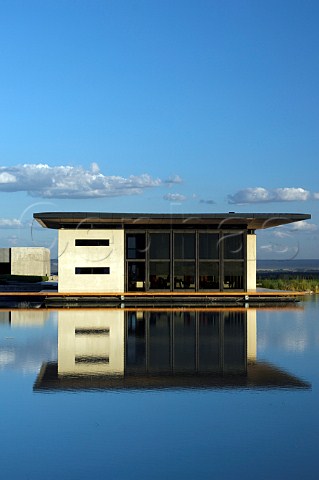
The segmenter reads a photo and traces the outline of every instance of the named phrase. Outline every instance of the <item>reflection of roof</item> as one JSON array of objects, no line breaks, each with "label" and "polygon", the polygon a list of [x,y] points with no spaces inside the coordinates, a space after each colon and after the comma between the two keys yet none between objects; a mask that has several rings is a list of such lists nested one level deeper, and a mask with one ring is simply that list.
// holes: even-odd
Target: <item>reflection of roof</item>
[{"label": "reflection of roof", "polygon": [[97,228],[102,228],[105,226],[116,228],[124,228],[124,226],[133,226],[137,228],[143,226],[151,226],[158,225],[163,227],[168,226],[198,226],[220,228],[225,228],[234,227],[252,229],[262,229],[303,220],[310,219],[312,215],[306,214],[276,213],[237,213],[181,214],[153,214],[131,213],[79,212],[46,212],[44,213],[34,213],[34,218],[44,227],[56,229],[63,228]]},{"label": "reflection of roof", "polygon": [[58,363],[50,362],[43,365],[34,386],[34,391],[95,390],[135,390],[152,389],[208,389],[231,388],[245,388],[252,389],[256,388],[273,389],[281,388],[298,389],[307,389],[311,388],[311,384],[300,379],[272,365],[262,362],[258,362],[247,365],[247,373],[231,374],[226,374],[220,375],[212,373],[178,374],[167,374],[163,373],[155,374],[135,374],[121,376],[103,375],[93,375],[88,376],[82,375],[68,375],[58,376]]}]

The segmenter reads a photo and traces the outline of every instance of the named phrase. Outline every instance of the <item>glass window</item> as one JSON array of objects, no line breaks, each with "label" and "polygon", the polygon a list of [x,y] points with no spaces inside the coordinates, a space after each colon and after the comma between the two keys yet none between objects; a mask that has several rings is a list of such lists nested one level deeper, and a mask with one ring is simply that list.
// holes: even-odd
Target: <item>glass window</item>
[{"label": "glass window", "polygon": [[243,234],[227,234],[223,236],[224,252],[224,258],[227,259],[244,259],[244,238]]},{"label": "glass window", "polygon": [[145,288],[145,262],[128,262],[128,289],[129,291],[144,290]]},{"label": "glass window", "polygon": [[199,258],[202,259],[218,259],[219,257],[219,234],[215,233],[199,233]]},{"label": "glass window", "polygon": [[243,262],[226,262],[224,265],[224,289],[244,289],[244,267]]},{"label": "glass window", "polygon": [[174,233],[174,259],[195,259],[195,233]]},{"label": "glass window", "polygon": [[109,240],[107,239],[76,239],[75,242],[75,246],[109,246]]},{"label": "glass window", "polygon": [[170,259],[170,233],[150,233],[150,259]]},{"label": "glass window", "polygon": [[163,290],[170,289],[170,262],[157,262],[151,261],[149,265],[149,273],[150,277],[149,278],[150,282],[149,287],[151,289],[156,289]]},{"label": "glass window", "polygon": [[199,289],[219,289],[219,263],[215,262],[199,262]]},{"label": "glass window", "polygon": [[145,239],[145,233],[140,233],[142,234],[127,234],[126,239],[126,255],[127,259],[144,259],[145,257],[146,248]]},{"label": "glass window", "polygon": [[108,267],[75,267],[75,274],[90,274],[94,275],[99,274],[109,274],[110,272],[110,268]]},{"label": "glass window", "polygon": [[182,289],[195,289],[195,262],[184,262],[176,261],[174,264],[174,290]]}]

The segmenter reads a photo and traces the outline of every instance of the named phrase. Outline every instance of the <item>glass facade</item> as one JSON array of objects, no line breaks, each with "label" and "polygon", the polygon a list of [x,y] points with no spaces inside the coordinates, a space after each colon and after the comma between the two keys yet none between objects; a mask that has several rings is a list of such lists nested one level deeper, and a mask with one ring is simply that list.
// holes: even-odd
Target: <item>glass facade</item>
[{"label": "glass facade", "polygon": [[154,290],[171,290],[170,258],[170,253],[171,249],[170,242],[170,233],[149,233],[149,289]]},{"label": "glass facade", "polygon": [[210,289],[208,290],[215,289],[220,289],[219,272],[219,262],[199,262],[199,289]]},{"label": "glass facade", "polygon": [[241,290],[245,289],[246,234],[242,231],[237,232],[219,231],[204,231],[198,230],[184,231],[171,229],[170,231],[156,231],[148,230],[126,233],[126,287],[128,291],[205,291]]}]

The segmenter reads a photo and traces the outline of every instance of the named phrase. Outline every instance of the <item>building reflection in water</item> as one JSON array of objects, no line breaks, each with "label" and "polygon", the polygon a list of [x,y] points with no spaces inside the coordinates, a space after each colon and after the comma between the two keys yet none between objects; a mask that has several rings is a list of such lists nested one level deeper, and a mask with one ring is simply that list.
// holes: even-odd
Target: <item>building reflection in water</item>
[{"label": "building reflection in water", "polygon": [[256,333],[256,310],[252,310],[248,312],[228,311],[200,312],[190,311],[160,312],[128,312],[127,319],[127,329],[125,374],[142,373],[220,373],[245,373],[247,369],[247,360],[256,360],[256,335],[247,336],[247,315],[249,324],[253,326],[254,333]]},{"label": "building reflection in water", "polygon": [[43,366],[34,387],[35,390],[48,389],[79,389],[96,388],[100,389],[161,388],[207,388],[238,387],[261,388],[309,388],[309,384],[274,366],[257,360],[256,354],[257,348],[256,309],[210,310],[195,311],[181,310],[134,310],[130,311],[106,309],[93,310],[59,310],[58,315],[58,363],[48,363]]},{"label": "building reflection in water", "polygon": [[125,336],[124,321],[124,312],[120,310],[60,310],[58,313],[58,375],[124,375],[124,340]]},{"label": "building reflection in water", "polygon": [[31,327],[39,327],[43,326],[48,319],[50,315],[50,311],[43,309],[17,309],[15,310],[6,310],[0,311],[0,324],[8,324],[12,327],[24,327],[22,328]]}]

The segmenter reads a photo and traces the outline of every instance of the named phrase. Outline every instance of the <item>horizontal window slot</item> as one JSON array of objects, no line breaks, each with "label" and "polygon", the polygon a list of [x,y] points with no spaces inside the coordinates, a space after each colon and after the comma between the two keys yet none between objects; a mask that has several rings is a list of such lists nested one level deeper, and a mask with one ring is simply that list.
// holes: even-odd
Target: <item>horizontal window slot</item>
[{"label": "horizontal window slot", "polygon": [[78,364],[109,364],[109,357],[107,356],[76,356],[75,359],[75,363]]},{"label": "horizontal window slot", "polygon": [[109,239],[76,239],[75,242],[75,246],[109,246]]},{"label": "horizontal window slot", "polygon": [[75,330],[75,334],[78,335],[109,335],[110,331],[109,328],[76,328]]},{"label": "horizontal window slot", "polygon": [[110,274],[110,268],[108,267],[75,267],[75,274],[81,274],[85,275],[90,274],[88,275],[97,274],[95,275],[104,274]]}]

